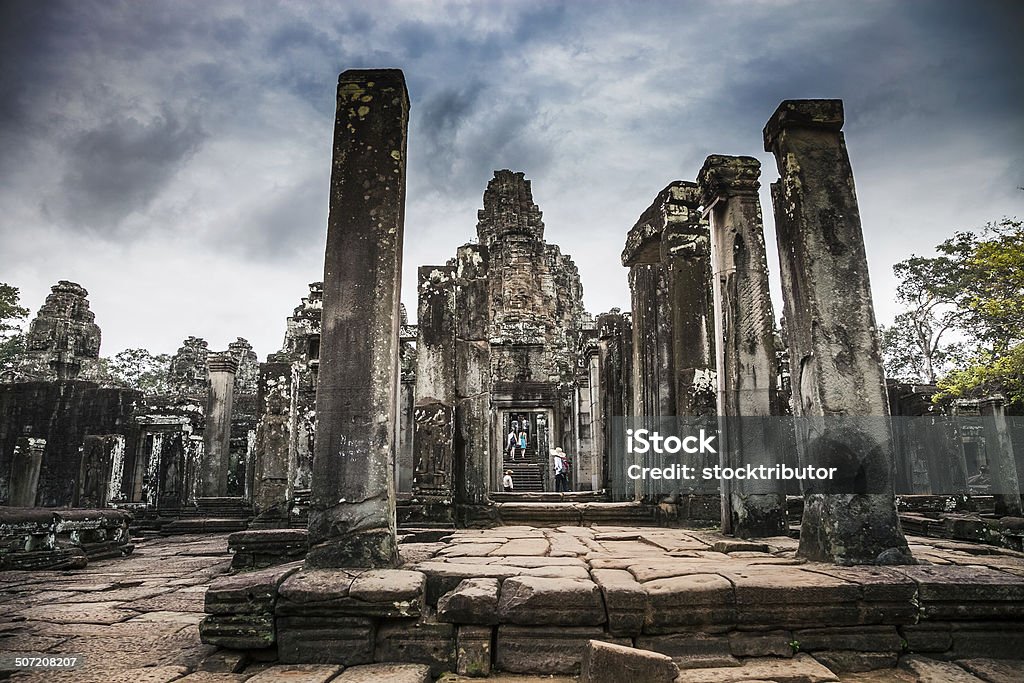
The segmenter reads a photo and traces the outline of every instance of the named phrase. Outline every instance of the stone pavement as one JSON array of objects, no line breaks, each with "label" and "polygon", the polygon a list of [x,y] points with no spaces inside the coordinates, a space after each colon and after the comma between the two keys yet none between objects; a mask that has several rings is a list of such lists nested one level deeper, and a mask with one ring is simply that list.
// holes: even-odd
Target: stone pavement
[{"label": "stone pavement", "polygon": [[[792,681],[1021,681],[1022,662],[982,659],[1021,657],[1021,612],[1024,608],[1024,555],[1006,550],[951,541],[911,538],[914,556],[930,565],[901,568],[840,568],[795,560],[795,541],[782,537],[755,543],[732,541],[710,531],[617,527],[565,527],[546,529],[522,526],[456,531],[444,542],[402,544],[405,569],[424,572],[424,613],[479,629],[493,629],[496,662],[518,670],[548,658],[556,671],[564,658],[548,646],[576,633],[667,653],[681,667],[679,682],[761,680]],[[372,668],[261,662],[256,652],[243,653],[199,643],[199,629],[207,586],[229,570],[226,535],[143,539],[128,559],[97,561],[78,571],[0,573],[0,653],[82,654],[87,666],[68,672],[15,672],[9,678],[19,681],[328,681],[374,680]],[[425,667],[412,665],[375,680],[426,680]],[[572,673],[556,679],[493,672],[491,681],[575,680]],[[740,630],[753,622],[772,622],[773,630]],[[901,597],[907,590],[918,612],[909,616]],[[880,670],[855,674],[857,668],[882,666]],[[470,680],[448,674],[444,681]]]}]

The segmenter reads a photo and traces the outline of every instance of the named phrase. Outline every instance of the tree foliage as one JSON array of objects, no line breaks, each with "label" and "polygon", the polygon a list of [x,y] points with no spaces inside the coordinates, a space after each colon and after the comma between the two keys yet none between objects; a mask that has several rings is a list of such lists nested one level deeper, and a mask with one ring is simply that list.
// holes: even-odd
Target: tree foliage
[{"label": "tree foliage", "polygon": [[139,348],[130,348],[122,351],[111,358],[101,358],[101,374],[106,382],[139,390],[149,395],[165,394],[169,392],[168,374],[171,356],[167,354],[152,354],[148,350]]},{"label": "tree foliage", "polygon": [[24,336],[22,332],[21,324],[28,315],[28,309],[19,305],[20,293],[18,288],[6,283],[0,283],[0,370],[10,367],[22,352],[24,348]]},{"label": "tree foliage", "polygon": [[[888,374],[901,380],[938,382],[937,401],[1003,391],[1013,403],[1024,406],[1022,375],[1024,367],[1024,225],[1018,219],[1004,219],[978,230],[958,232],[937,246],[935,257],[914,256],[895,265],[894,272],[901,282],[897,290],[897,298],[906,308],[894,321],[893,325],[882,330],[882,340]],[[951,334],[964,341],[953,344],[946,343]]]}]

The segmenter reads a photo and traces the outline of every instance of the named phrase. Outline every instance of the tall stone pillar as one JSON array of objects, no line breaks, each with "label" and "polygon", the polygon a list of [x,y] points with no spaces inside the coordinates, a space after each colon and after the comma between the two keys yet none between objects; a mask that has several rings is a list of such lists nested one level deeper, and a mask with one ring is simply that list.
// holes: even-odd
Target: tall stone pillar
[{"label": "tall stone pillar", "polygon": [[46,439],[21,437],[17,439],[11,465],[11,476],[8,500],[8,505],[12,507],[35,507],[39,477],[46,443]]},{"label": "tall stone pillar", "polygon": [[401,271],[406,173],[406,152],[409,100],[401,70],[348,70],[339,77],[325,268],[319,376],[316,400],[317,420],[309,517],[309,552],[305,563],[311,567],[390,567],[397,562],[395,503],[392,466],[396,433]]},{"label": "tall stone pillar", "polygon": [[[776,377],[773,310],[770,297],[762,218],[758,196],[760,165],[755,158],[712,155],[707,158],[698,178],[702,190],[704,206],[710,210],[717,331],[719,404],[724,427],[720,456],[722,467],[771,466],[781,461],[771,447],[769,426],[763,418],[771,417]],[[783,535],[786,531],[785,491],[781,480],[757,480],[722,481],[723,530],[745,538]]]},{"label": "tall stone pillar", "polygon": [[260,524],[274,525],[284,523],[288,520],[289,470],[292,416],[292,365],[286,362],[270,362],[259,365],[258,402],[260,418],[256,431],[253,505]]},{"label": "tall stone pillar", "polygon": [[715,377],[715,341],[714,336],[710,242],[709,230],[699,211],[702,196],[696,183],[681,181],[671,185],[671,200],[666,205],[666,222],[661,241],[661,258],[666,267],[668,294],[671,316],[673,376],[676,415],[692,417],[717,415]]},{"label": "tall stone pillar", "polygon": [[1014,454],[1012,441],[1005,414],[1005,396],[997,395],[979,401],[978,406],[982,419],[985,448],[990,471],[991,491],[994,498],[996,516],[1021,516],[1021,505],[1020,484]]},{"label": "tall stone pillar", "polygon": [[500,455],[500,446],[492,446],[491,375],[491,348],[489,340],[489,297],[487,276],[489,261],[487,248],[479,245],[464,245],[458,249],[455,259],[455,305],[457,311],[455,349],[456,370],[455,375],[456,404],[455,465],[457,472],[456,500],[462,507],[463,520],[468,522],[472,516],[490,502],[489,491],[499,483],[492,480],[492,457]]},{"label": "tall stone pillar", "polygon": [[451,522],[454,497],[454,468],[456,356],[455,322],[456,316],[454,269],[448,266],[421,266],[418,273],[417,356],[415,402],[413,412],[413,504],[422,506],[422,515],[430,521]]},{"label": "tall stone pillar", "polygon": [[889,413],[860,220],[849,159],[841,130],[844,120],[841,100],[786,100],[779,107],[764,128],[765,149],[775,155],[781,179],[772,185],[784,300],[791,356],[793,400],[801,465],[836,467],[840,482],[804,482],[804,505],[799,554],[810,559],[845,564],[899,563],[912,561],[896,512],[893,488],[894,452],[887,420]]},{"label": "tall stone pillar", "polygon": [[209,354],[207,361],[209,376],[209,389],[207,401],[204,441],[205,447],[203,473],[203,496],[208,497],[220,497],[226,495],[230,457],[231,422],[235,373],[238,367],[238,361],[228,353]]}]

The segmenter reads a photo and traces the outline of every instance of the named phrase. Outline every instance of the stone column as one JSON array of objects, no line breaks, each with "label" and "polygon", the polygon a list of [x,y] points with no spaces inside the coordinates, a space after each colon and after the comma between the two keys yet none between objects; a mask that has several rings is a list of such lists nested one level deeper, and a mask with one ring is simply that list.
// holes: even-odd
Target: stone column
[{"label": "stone column", "polygon": [[804,482],[804,505],[799,554],[808,559],[846,564],[898,563],[912,561],[896,512],[893,488],[893,444],[887,421],[889,413],[860,220],[851,169],[843,135],[843,108],[840,100],[784,100],[764,128],[765,149],[775,154],[781,178],[772,188],[792,370],[793,400],[801,465],[836,467],[840,483]]},{"label": "stone column", "polygon": [[232,415],[234,378],[239,362],[227,353],[209,354],[207,361],[209,376],[209,389],[205,416],[206,422],[204,437],[203,496],[208,497],[226,496],[230,454],[231,420]]},{"label": "stone column", "polygon": [[258,402],[260,418],[256,431],[254,486],[253,504],[255,512],[261,523],[273,524],[286,522],[289,516],[287,507],[289,495],[289,469],[292,417],[291,413],[292,379],[291,362],[270,362],[259,365]]},{"label": "stone column", "polygon": [[455,322],[456,318],[454,269],[448,266],[420,266],[418,273],[419,281],[418,292],[416,378],[415,401],[413,412],[413,503],[422,505],[423,514],[429,521],[452,522],[454,455],[456,356]]},{"label": "stone column", "polygon": [[695,417],[716,415],[715,358],[710,243],[709,230],[699,211],[701,196],[697,183],[680,181],[670,186],[671,201],[666,204],[666,224],[661,241],[661,258],[666,267],[671,320],[675,415]]},{"label": "stone column", "polygon": [[990,471],[991,491],[994,499],[996,516],[1021,516],[1021,505],[1020,484],[1013,451],[1013,446],[1005,414],[1005,397],[1000,394],[978,401],[985,441],[985,449]]},{"label": "stone column", "polygon": [[404,222],[406,151],[409,99],[401,70],[349,70],[339,76],[325,267],[319,376],[316,403],[317,420],[309,517],[309,567],[360,567],[393,566],[398,560],[392,462],[395,445],[400,312],[399,303]]},{"label": "stone column", "polygon": [[[455,441],[456,499],[461,506],[484,506],[490,503],[489,491],[499,483],[492,480],[492,457],[501,458],[500,446],[492,446],[491,365],[489,334],[489,297],[487,275],[489,260],[486,246],[464,245],[458,249],[455,259],[456,269],[455,305],[457,310],[455,347],[456,435]],[[465,507],[463,513],[471,516],[476,513]]]},{"label": "stone column", "polygon": [[[760,165],[754,157],[708,156],[698,177],[705,205],[710,213],[717,330],[719,406],[723,424],[720,460],[723,467],[770,466],[780,463],[780,455],[771,448],[767,421],[757,419],[771,417],[776,377],[773,310],[770,297],[762,218],[758,196]],[[782,480],[729,480],[722,483],[723,530],[745,538],[784,535],[786,531],[786,501]]]},{"label": "stone column", "polygon": [[8,500],[8,505],[12,507],[35,507],[37,489],[46,439],[22,437],[17,439],[11,464],[11,476]]}]

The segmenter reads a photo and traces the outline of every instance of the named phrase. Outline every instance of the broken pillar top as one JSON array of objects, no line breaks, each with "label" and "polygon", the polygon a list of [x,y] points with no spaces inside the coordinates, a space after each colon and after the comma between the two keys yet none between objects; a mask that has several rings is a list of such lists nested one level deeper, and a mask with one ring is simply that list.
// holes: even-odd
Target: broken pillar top
[{"label": "broken pillar top", "polygon": [[524,173],[503,169],[494,171],[494,177],[489,181],[483,196],[483,208],[478,211],[477,233],[480,244],[488,246],[501,239],[510,235],[521,235],[537,241],[543,241],[544,229],[541,212],[533,200],[531,182],[524,177]]},{"label": "broken pillar top", "polygon": [[240,361],[229,352],[222,353],[212,353],[208,355],[207,362],[210,373],[224,372],[234,374],[238,369]]},{"label": "broken pillar top", "polygon": [[676,180],[672,182],[656,196],[655,200],[641,215],[637,222],[629,231],[621,258],[622,264],[626,267],[643,263],[657,263],[660,259],[660,244],[663,232],[671,224],[691,222],[699,222],[698,210],[701,199],[699,186],[693,182]]},{"label": "broken pillar top", "polygon": [[843,101],[839,99],[808,99],[804,100],[783,100],[765,126],[763,132],[765,151],[769,152],[773,151],[774,143],[779,134],[787,128],[804,128],[828,130],[837,132],[841,130],[844,123]]},{"label": "broken pillar top", "polygon": [[384,89],[389,85],[401,88],[401,94],[407,104],[409,100],[404,74],[401,69],[349,69],[339,74],[339,95],[343,93],[352,99],[357,99],[366,103],[372,102],[372,98],[368,100],[363,100],[365,93],[356,91],[362,91],[362,84],[380,90]]},{"label": "broken pillar top", "polygon": [[760,187],[760,163],[756,158],[743,156],[709,155],[698,175],[698,183],[701,189],[703,207],[709,207],[716,199],[736,196],[756,196]]}]

